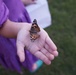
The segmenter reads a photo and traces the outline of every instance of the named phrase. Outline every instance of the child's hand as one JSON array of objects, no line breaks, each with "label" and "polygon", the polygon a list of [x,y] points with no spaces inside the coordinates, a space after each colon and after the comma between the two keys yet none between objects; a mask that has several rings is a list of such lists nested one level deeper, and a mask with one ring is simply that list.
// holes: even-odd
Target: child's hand
[{"label": "child's hand", "polygon": [[36,0],[22,0],[22,1],[24,4],[25,5],[35,4],[36,2]]},{"label": "child's hand", "polygon": [[40,29],[41,31],[39,33],[40,37],[35,40],[34,42],[30,40],[30,36],[29,29],[27,30],[24,26],[19,32],[17,36],[17,53],[19,57],[21,62],[23,62],[25,60],[25,56],[26,56],[24,53],[24,47],[28,50],[34,55],[38,58],[42,60],[42,61],[48,65],[52,62],[50,61],[53,60],[55,56],[58,56],[57,48],[46,32],[41,28]]}]

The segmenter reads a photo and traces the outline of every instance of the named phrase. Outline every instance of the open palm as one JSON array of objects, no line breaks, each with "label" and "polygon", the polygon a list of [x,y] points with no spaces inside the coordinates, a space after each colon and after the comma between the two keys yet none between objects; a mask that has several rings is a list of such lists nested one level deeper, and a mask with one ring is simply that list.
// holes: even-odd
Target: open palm
[{"label": "open palm", "polygon": [[24,29],[23,29],[18,33],[17,40],[17,53],[20,59],[20,61],[24,61],[25,59],[24,48],[26,48],[28,50],[34,55],[38,58],[42,60],[43,61],[45,62],[43,63],[50,64],[51,63],[51,59],[52,60],[55,58],[53,57],[58,55],[57,49],[55,45],[49,37],[47,33],[41,28],[41,30],[38,34],[41,36],[38,38],[34,41],[33,42],[30,38],[30,34],[29,31],[28,31]]}]

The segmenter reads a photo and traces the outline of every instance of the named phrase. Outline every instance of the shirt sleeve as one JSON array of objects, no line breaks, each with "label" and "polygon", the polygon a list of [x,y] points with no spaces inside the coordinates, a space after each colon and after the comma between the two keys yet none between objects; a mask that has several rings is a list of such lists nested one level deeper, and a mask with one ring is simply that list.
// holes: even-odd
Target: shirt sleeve
[{"label": "shirt sleeve", "polygon": [[0,0],[0,26],[1,28],[3,24],[8,18],[9,10],[8,9],[2,0]]}]

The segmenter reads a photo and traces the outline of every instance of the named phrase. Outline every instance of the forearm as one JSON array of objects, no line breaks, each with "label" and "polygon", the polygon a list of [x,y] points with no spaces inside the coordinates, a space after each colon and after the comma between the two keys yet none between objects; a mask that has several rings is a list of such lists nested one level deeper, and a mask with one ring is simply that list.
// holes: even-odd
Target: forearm
[{"label": "forearm", "polygon": [[24,5],[28,5],[27,0],[20,0],[22,1]]},{"label": "forearm", "polygon": [[26,5],[35,4],[36,2],[35,1],[37,0],[21,0],[26,7]]},{"label": "forearm", "polygon": [[[21,23],[13,22],[9,20],[7,20],[3,25],[2,29],[1,27],[0,30],[0,35],[1,35],[8,38],[16,38],[17,35],[20,30],[24,27],[26,27],[27,30],[29,26],[27,24],[29,23]],[[26,24],[26,25],[25,26],[25,24]]]},{"label": "forearm", "polygon": [[21,0],[22,1],[25,5],[25,0]]}]

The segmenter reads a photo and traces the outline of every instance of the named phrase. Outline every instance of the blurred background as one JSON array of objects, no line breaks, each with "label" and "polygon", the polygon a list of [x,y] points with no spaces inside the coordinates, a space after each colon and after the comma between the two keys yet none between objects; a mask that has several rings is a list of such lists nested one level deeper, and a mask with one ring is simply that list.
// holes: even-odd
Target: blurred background
[{"label": "blurred background", "polygon": [[[33,75],[76,75],[76,0],[48,0],[49,6],[50,11],[52,16],[52,25],[49,27],[45,29],[48,33],[49,35],[57,46],[58,47],[59,55],[59,56],[55,58],[52,62],[52,64],[48,66],[44,64],[43,65],[36,73],[32,74]],[[0,66],[0,75],[19,75],[18,73],[10,71],[6,71],[3,67]],[[31,75],[27,70],[26,72],[23,68],[24,74],[22,75]]]}]

